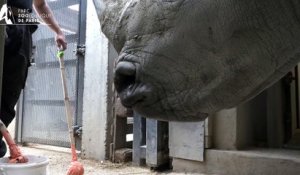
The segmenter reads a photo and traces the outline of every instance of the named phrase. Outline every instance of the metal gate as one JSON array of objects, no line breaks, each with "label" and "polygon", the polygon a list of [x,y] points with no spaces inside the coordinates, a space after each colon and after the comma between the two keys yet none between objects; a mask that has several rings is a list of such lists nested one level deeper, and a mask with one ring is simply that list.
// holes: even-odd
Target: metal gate
[{"label": "metal gate", "polygon": [[[34,46],[32,64],[29,70],[26,85],[19,103],[17,126],[18,124],[17,140],[22,143],[26,142],[33,143],[45,144],[64,147],[69,147],[69,140],[64,105],[62,88],[60,74],[59,63],[56,57],[57,48],[54,39],[54,34],[46,25],[39,25],[39,29],[33,34],[33,42]],[[82,71],[78,69],[83,65],[82,59],[83,55],[79,54],[80,59],[76,53],[82,41],[80,35],[86,33],[80,27],[82,13],[85,14],[85,10],[81,4],[86,0],[47,0],[50,7],[53,11],[54,15],[66,36],[68,47],[65,53],[65,64],[67,75],[68,88],[70,100],[74,111],[74,126],[78,126],[77,129],[80,129],[81,121],[81,103],[82,89],[78,86],[79,82],[82,83],[83,79]]]}]

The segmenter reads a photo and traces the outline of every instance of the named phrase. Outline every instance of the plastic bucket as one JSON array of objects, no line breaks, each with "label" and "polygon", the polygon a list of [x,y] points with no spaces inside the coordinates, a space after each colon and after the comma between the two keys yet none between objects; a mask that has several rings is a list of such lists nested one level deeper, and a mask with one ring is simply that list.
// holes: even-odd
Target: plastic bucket
[{"label": "plastic bucket", "polygon": [[27,163],[17,164],[10,164],[6,162],[8,162],[8,158],[1,158],[0,161],[0,175],[47,175],[47,166],[49,163],[49,162],[48,158],[41,156],[26,155],[27,159],[28,157],[28,161]]}]

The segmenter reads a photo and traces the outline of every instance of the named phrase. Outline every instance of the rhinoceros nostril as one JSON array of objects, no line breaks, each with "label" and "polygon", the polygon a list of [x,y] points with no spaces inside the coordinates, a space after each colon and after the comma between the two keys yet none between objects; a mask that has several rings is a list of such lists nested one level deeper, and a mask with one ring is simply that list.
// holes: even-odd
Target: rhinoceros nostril
[{"label": "rhinoceros nostril", "polygon": [[136,72],[136,68],[135,65],[129,62],[119,62],[116,67],[115,71],[115,75],[114,80],[115,86],[117,91],[120,92],[127,88],[131,85],[135,83]]}]

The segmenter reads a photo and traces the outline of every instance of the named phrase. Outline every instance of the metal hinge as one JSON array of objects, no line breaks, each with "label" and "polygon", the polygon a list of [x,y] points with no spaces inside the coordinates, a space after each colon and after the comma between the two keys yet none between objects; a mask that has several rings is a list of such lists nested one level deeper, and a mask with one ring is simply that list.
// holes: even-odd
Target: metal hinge
[{"label": "metal hinge", "polygon": [[81,137],[82,135],[82,126],[75,125],[74,127],[73,125],[73,132],[75,137]]},{"label": "metal hinge", "polygon": [[75,50],[76,54],[77,55],[84,56],[85,55],[86,47],[84,44],[82,45],[77,45],[76,52]]}]

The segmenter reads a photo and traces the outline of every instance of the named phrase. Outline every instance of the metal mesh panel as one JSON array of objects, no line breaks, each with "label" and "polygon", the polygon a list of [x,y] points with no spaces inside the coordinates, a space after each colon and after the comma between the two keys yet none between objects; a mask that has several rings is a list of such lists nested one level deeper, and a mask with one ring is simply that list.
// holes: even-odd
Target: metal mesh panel
[{"label": "metal mesh panel", "polygon": [[[69,141],[63,98],[63,94],[60,74],[59,63],[56,57],[56,53],[57,49],[54,40],[54,34],[46,25],[39,25],[39,29],[33,35],[34,44],[36,48],[34,52],[34,62],[29,69],[28,76],[25,89],[24,88],[22,127],[22,142],[27,142],[47,144],[58,146],[62,146],[69,147]],[[77,96],[76,88],[77,62],[76,57],[73,52],[76,48],[78,33],[79,4],[79,0],[48,0],[48,4],[53,11],[56,18],[66,36],[68,44],[68,48],[65,54],[65,62],[67,77],[69,96],[73,107],[74,115]]]}]

